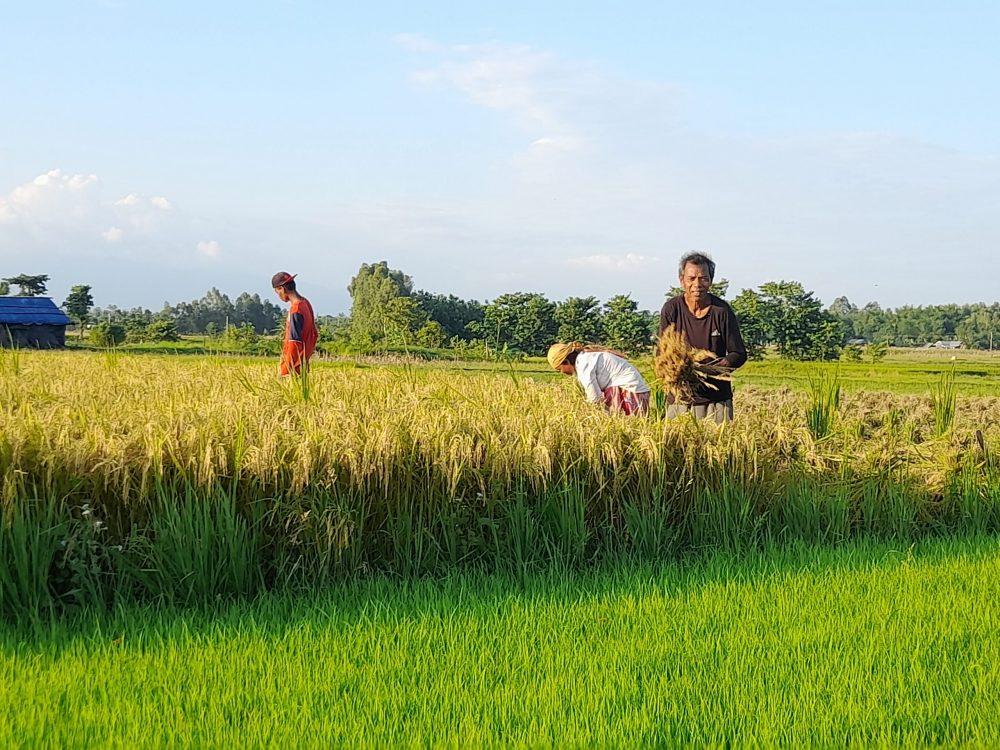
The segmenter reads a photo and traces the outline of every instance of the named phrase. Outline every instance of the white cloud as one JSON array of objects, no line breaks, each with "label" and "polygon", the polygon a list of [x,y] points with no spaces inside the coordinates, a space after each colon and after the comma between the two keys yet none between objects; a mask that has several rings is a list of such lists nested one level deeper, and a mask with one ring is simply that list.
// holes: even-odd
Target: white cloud
[{"label": "white cloud", "polygon": [[544,137],[537,139],[531,143],[531,148],[567,152],[578,151],[586,145],[585,139],[577,137],[567,136],[561,137]]},{"label": "white cloud", "polygon": [[190,218],[174,209],[172,202],[162,196],[147,198],[136,192],[131,192],[112,202],[101,200],[101,180],[93,174],[69,174],[55,168],[0,195],[0,261],[28,254],[50,268],[64,267],[69,260],[85,257],[96,266],[103,261],[131,260],[159,265],[182,264],[205,254],[194,249],[196,241]]},{"label": "white cloud", "polygon": [[32,224],[58,216],[70,221],[76,220],[96,206],[99,185],[96,175],[66,175],[59,169],[52,169],[29,182],[16,187],[7,196],[0,196],[0,221],[5,223],[17,221]]},{"label": "white cloud", "polygon": [[442,85],[456,89],[477,105],[505,114],[520,129],[536,136],[531,145],[573,150],[592,140],[611,123],[630,122],[640,109],[645,124],[656,126],[673,119],[679,92],[675,86],[622,79],[609,75],[594,65],[562,58],[551,52],[524,45],[491,43],[446,46],[421,37],[418,45],[408,38],[399,40],[407,49],[440,58],[436,65],[411,73],[411,81],[422,86]]},{"label": "white cloud", "polygon": [[196,249],[199,254],[205,257],[212,258],[218,257],[221,251],[221,246],[217,241],[211,240],[204,240],[197,243]]},{"label": "white cloud", "polygon": [[131,193],[113,203],[116,224],[127,224],[131,235],[147,237],[153,237],[170,231],[175,225],[177,218],[175,214],[173,205],[167,198],[160,196],[147,198],[139,194]]},{"label": "white cloud", "polygon": [[567,135],[568,125],[561,110],[566,98],[566,91],[561,85],[573,76],[554,55],[521,45],[482,44],[453,46],[449,48],[428,46],[420,51],[447,53],[447,58],[436,67],[416,72],[410,79],[422,85],[442,84],[454,87],[481,106],[508,114],[521,129],[558,136]]},{"label": "white cloud", "polygon": [[134,194],[129,194],[115,202],[114,206],[125,207],[131,207],[140,204],[140,198]]},{"label": "white cloud", "polygon": [[167,198],[160,196],[154,196],[148,200],[141,196],[133,193],[130,193],[114,203],[115,206],[121,208],[133,208],[141,206],[150,206],[157,209],[166,211],[174,208],[173,204]]},{"label": "white cloud", "polygon": [[59,169],[54,169],[37,177],[28,184],[20,186],[13,191],[12,197],[14,201],[29,202],[36,196],[46,190],[69,191],[79,191],[97,183],[97,175],[66,175]]}]

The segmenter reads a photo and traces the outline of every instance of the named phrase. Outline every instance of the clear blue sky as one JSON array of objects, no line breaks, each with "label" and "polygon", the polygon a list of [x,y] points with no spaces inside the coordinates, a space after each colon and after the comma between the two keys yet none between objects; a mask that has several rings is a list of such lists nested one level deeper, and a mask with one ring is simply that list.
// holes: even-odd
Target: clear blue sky
[{"label": "clear blue sky", "polygon": [[710,251],[735,291],[771,280],[797,279],[828,303],[840,295],[890,306],[1000,299],[1000,2],[682,3],[322,3],[304,2],[208,3],[81,0],[8,4],[0,22],[0,274],[49,273],[51,293],[61,300],[72,284],[90,283],[98,303],[151,307],[199,296],[210,287],[269,294],[268,278],[279,269],[300,273],[303,291],[326,314],[348,309],[347,284],[360,264],[384,259],[413,276],[417,287],[483,300],[507,291],[541,291],[551,296],[632,294],[644,308],[658,307],[676,275],[675,260],[690,248]]}]

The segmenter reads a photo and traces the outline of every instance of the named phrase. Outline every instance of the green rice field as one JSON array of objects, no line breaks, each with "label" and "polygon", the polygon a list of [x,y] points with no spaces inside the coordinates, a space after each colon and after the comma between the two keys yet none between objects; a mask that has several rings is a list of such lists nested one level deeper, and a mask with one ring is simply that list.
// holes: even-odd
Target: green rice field
[{"label": "green rice field", "polygon": [[909,546],[859,541],[833,548],[792,545],[746,556],[712,555],[694,561],[605,567],[583,573],[552,570],[520,578],[499,574],[452,574],[440,579],[409,581],[379,576],[346,582],[308,593],[266,595],[251,601],[192,610],[136,605],[32,628],[0,630],[0,743],[7,747],[545,746],[714,746],[991,747],[1000,742],[996,713],[1000,683],[1000,542],[994,538],[929,541]]}]

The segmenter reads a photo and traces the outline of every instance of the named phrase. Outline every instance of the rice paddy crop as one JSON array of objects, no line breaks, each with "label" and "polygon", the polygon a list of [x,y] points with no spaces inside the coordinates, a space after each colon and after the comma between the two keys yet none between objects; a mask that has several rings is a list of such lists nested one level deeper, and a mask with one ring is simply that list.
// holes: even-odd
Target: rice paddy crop
[{"label": "rice paddy crop", "polygon": [[792,539],[835,542],[867,534],[910,541],[933,533],[990,532],[1000,528],[1000,402],[996,398],[958,397],[951,429],[939,436],[929,396],[849,393],[828,408],[831,428],[820,440],[806,426],[807,395],[791,390],[737,386],[737,421],[722,428],[691,421],[613,417],[582,402],[572,382],[517,371],[460,373],[443,367],[319,365],[310,370],[309,390],[276,381],[272,362],[222,358],[22,352],[0,368],[0,614],[18,620],[85,607],[154,600],[182,605],[240,597],[373,571],[413,576],[470,566],[520,575],[551,564],[580,569],[619,556],[650,560],[709,548],[741,552]]},{"label": "rice paddy crop", "polygon": [[684,336],[671,325],[662,331],[658,339],[653,361],[654,371],[666,393],[686,402],[691,401],[699,391],[719,389],[712,379],[730,380],[730,371],[726,368],[711,364],[718,357],[712,352],[691,347]]},{"label": "rice paddy crop", "polygon": [[1000,740],[995,708],[1000,698],[1000,550],[996,539],[928,540],[912,545],[852,541],[835,549],[799,544],[738,557],[718,553],[686,563],[666,562],[607,567],[577,573],[549,570],[520,578],[508,574],[452,573],[442,579],[407,581],[377,575],[294,596],[286,592],[200,611],[133,605],[28,629],[0,629],[0,745],[7,747],[568,747],[996,747]]}]

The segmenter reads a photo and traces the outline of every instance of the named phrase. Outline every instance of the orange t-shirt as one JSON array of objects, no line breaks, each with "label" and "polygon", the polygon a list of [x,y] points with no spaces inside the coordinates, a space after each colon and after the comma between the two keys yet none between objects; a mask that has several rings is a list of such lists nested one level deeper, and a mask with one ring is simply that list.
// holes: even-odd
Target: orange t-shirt
[{"label": "orange t-shirt", "polygon": [[316,326],[312,306],[306,298],[298,297],[292,301],[286,323],[286,331],[281,360],[281,374],[300,373],[303,361],[307,363],[314,352],[318,337],[318,330]]}]

